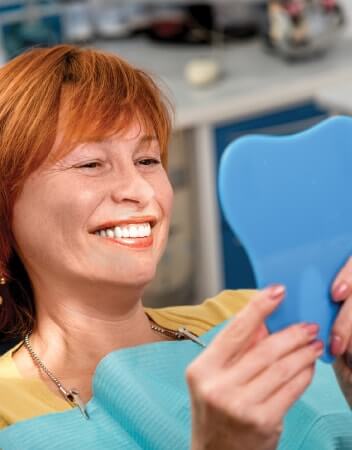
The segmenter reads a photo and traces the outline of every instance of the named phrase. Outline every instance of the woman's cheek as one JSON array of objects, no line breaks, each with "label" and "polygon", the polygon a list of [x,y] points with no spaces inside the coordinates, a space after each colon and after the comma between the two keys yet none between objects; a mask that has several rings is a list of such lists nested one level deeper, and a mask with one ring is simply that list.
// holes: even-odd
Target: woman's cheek
[{"label": "woman's cheek", "polygon": [[173,203],[174,194],[172,186],[166,174],[165,175],[165,179],[163,184],[164,185],[160,187],[160,194],[162,194],[164,198],[163,199],[163,209],[170,219]]}]

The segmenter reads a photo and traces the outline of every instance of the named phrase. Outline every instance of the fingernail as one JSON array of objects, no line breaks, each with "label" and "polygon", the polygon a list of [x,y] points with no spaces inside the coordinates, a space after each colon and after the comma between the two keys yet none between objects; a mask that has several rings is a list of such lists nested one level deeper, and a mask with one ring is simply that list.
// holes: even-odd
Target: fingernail
[{"label": "fingernail", "polygon": [[315,341],[311,344],[310,344],[314,350],[317,354],[321,354],[323,352],[324,346],[323,342],[319,340],[318,340],[316,341]]},{"label": "fingernail", "polygon": [[305,323],[307,324],[303,324],[302,326],[309,336],[313,336],[312,337],[317,335],[319,330],[319,325],[314,323]]},{"label": "fingernail", "polygon": [[336,335],[332,335],[330,343],[331,351],[332,354],[336,356],[338,356],[342,354],[343,352],[342,343],[343,345],[342,339],[341,337]]},{"label": "fingernail", "polygon": [[334,297],[336,297],[336,299],[343,299],[346,294],[347,296],[347,294],[349,287],[347,283],[345,282],[341,282],[335,287],[333,291]]},{"label": "fingernail", "polygon": [[267,288],[270,299],[276,301],[280,299],[281,299],[285,292],[285,287],[282,285],[276,284],[278,285],[271,285],[271,286]]}]

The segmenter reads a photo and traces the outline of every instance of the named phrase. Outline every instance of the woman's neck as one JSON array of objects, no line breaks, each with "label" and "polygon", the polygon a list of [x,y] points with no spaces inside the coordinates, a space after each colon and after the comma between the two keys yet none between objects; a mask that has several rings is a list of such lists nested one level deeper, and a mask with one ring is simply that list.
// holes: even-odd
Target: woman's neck
[{"label": "woman's neck", "polygon": [[[100,296],[100,300],[95,302],[95,308],[92,302],[79,302],[77,298],[60,296],[60,300],[46,297],[45,301],[40,298],[36,303],[36,325],[30,338],[31,346],[47,367],[67,388],[75,387],[80,391],[84,400],[88,400],[91,395],[91,380],[97,365],[104,356],[114,350],[163,340],[163,337],[155,333],[151,328],[149,320],[145,313],[140,297],[130,295],[128,302],[125,297],[123,302],[115,295],[115,309],[108,297]],[[22,346],[14,356],[15,363],[23,376],[28,377],[40,377],[53,392],[57,391],[55,384],[36,367],[26,349]],[[130,308],[125,307],[129,302]]]}]

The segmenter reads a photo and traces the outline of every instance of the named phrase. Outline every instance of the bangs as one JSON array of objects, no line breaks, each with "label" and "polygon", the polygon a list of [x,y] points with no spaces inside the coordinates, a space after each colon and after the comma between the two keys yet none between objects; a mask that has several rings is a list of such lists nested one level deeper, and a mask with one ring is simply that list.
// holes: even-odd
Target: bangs
[{"label": "bangs", "polygon": [[48,161],[56,161],[65,156],[77,145],[84,142],[98,142],[116,135],[122,135],[132,124],[137,122],[143,132],[156,138],[160,146],[162,165],[167,168],[167,152],[172,124],[172,106],[151,77],[144,72],[131,66],[113,55],[92,53],[90,58],[85,54],[81,62],[76,54],[74,59],[66,61],[66,68],[60,96],[60,111],[57,131],[62,132],[62,139],[56,149],[49,154]]}]

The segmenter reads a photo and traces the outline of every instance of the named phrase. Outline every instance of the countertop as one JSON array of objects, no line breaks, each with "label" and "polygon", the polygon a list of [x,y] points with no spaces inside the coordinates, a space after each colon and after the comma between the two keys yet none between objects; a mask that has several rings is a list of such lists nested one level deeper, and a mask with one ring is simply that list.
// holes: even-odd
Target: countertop
[{"label": "countertop", "polygon": [[340,82],[337,82],[327,88],[322,88],[319,92],[317,96],[317,100],[320,105],[326,108],[334,113],[352,115],[352,80],[348,79]]},{"label": "countertop", "polygon": [[[131,62],[157,76],[166,90],[175,107],[176,115],[175,128],[190,128],[206,124],[223,122],[269,109],[311,98],[317,98],[339,85],[352,85],[352,48],[350,40],[341,38],[329,52],[322,57],[300,62],[287,62],[266,50],[258,39],[245,43],[229,44],[216,48],[158,44],[142,38],[117,41],[96,41],[93,46],[121,55]],[[218,59],[223,66],[224,72],[220,79],[208,87],[198,88],[193,87],[184,79],[184,66],[193,58],[210,56],[211,55]]]}]

